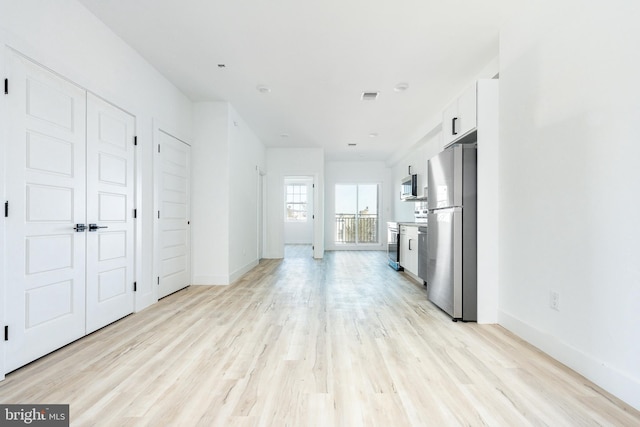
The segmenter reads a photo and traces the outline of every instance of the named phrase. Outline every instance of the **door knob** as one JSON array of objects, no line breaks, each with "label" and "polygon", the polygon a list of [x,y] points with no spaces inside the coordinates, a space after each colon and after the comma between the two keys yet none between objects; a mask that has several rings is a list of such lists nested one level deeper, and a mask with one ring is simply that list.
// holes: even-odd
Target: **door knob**
[{"label": "door knob", "polygon": [[89,224],[89,230],[90,232],[94,232],[98,230],[98,229],[107,228],[109,227],[107,226],[99,226],[96,224]]},{"label": "door knob", "polygon": [[76,224],[74,228],[75,231],[78,232],[84,232],[86,229],[87,228],[85,224]]}]

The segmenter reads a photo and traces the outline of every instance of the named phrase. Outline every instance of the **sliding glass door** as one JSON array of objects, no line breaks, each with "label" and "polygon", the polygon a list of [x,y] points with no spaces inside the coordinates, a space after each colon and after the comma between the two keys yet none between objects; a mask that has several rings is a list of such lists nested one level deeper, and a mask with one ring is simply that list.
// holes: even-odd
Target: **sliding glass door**
[{"label": "sliding glass door", "polygon": [[379,243],[378,204],[378,184],[336,184],[335,189],[335,243],[356,245],[361,244],[375,244]]}]

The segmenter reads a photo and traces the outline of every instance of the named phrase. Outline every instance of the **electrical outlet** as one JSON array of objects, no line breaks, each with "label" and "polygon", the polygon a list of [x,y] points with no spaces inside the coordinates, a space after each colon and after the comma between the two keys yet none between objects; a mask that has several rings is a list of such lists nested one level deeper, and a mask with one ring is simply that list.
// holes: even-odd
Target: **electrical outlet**
[{"label": "electrical outlet", "polygon": [[560,297],[559,292],[555,291],[556,290],[551,290],[549,296],[549,304],[550,308],[559,311],[559,303]]}]

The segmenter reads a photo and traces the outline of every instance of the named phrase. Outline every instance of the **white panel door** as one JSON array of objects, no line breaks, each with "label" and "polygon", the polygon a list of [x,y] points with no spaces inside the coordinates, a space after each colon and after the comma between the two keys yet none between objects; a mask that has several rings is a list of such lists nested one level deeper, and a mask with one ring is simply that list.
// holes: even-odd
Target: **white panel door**
[{"label": "white panel door", "polygon": [[134,117],[88,92],[87,99],[87,272],[86,290],[87,312],[87,334],[133,312],[134,302],[133,286],[134,278],[134,176],[135,152],[134,139],[135,121]]},{"label": "white panel door", "polygon": [[158,295],[161,298],[185,287],[190,285],[190,231],[189,227],[190,203],[190,146],[168,134],[158,131],[160,151],[158,155],[159,161],[159,181],[158,202],[159,212],[158,218],[159,224],[159,272]]},{"label": "white panel door", "polygon": [[74,224],[85,224],[85,91],[15,53],[8,55],[10,89],[7,97],[9,117],[7,125],[7,199],[9,203],[9,215],[6,221],[7,251],[8,257],[6,279],[6,317],[9,335],[6,344],[6,373],[85,335],[85,232],[74,230]]}]

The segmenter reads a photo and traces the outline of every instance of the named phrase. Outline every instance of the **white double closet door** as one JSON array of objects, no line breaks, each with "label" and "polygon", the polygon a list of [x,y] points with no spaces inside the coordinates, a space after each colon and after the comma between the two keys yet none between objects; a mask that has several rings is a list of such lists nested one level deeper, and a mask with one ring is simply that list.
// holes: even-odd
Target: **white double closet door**
[{"label": "white double closet door", "polygon": [[7,251],[6,274],[6,324],[8,328],[8,340],[5,344],[5,371],[9,372],[132,312],[134,307],[134,219],[133,215],[135,179],[134,117],[16,53],[9,53],[10,90],[8,95],[7,186],[6,191],[10,209],[6,222]]}]

